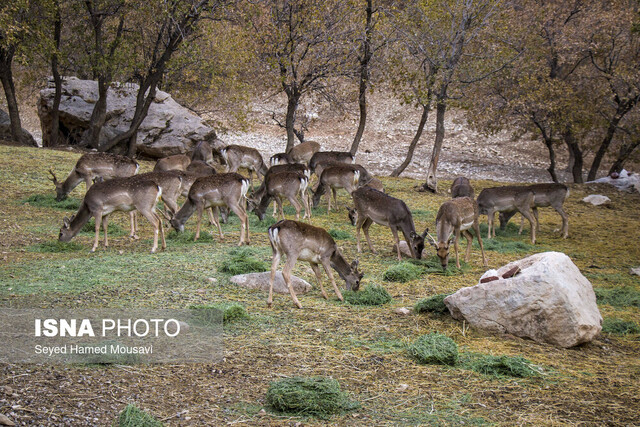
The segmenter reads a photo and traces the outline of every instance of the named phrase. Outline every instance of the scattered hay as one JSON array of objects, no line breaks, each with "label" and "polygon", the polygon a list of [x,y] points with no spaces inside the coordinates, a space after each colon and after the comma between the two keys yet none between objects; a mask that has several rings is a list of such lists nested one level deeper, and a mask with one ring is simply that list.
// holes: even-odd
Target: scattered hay
[{"label": "scattered hay", "polygon": [[627,286],[619,288],[594,288],[598,304],[606,304],[617,307],[625,307],[634,306],[640,308],[640,292],[630,287]]},{"label": "scattered hay", "polygon": [[263,272],[269,270],[269,266],[265,262],[258,259],[254,256],[255,252],[253,249],[245,247],[231,249],[229,253],[229,257],[221,262],[219,267],[219,271],[233,275],[243,274],[255,272]]},{"label": "scattered hay", "polygon": [[69,197],[61,201],[56,201],[54,193],[45,195],[39,194],[35,194],[25,199],[21,200],[21,204],[28,204],[31,206],[38,207],[51,208],[68,211],[77,211],[81,204],[81,200],[73,197]]},{"label": "scattered hay", "polygon": [[408,262],[402,262],[395,265],[386,270],[383,275],[383,279],[390,282],[398,282],[402,283],[417,279],[419,278],[424,271],[424,269],[418,265]]},{"label": "scattered hay", "polygon": [[538,376],[539,372],[532,368],[532,363],[523,357],[497,356],[486,355],[478,357],[467,356],[467,360],[463,363],[463,367],[472,370],[481,374],[498,378],[511,377],[524,378]]},{"label": "scattered hay", "polygon": [[32,245],[28,247],[28,252],[45,253],[52,253],[75,252],[80,251],[84,249],[84,246],[82,244],[75,242],[63,242],[55,240]]},{"label": "scattered hay", "polygon": [[117,423],[118,427],[160,427],[165,425],[133,404],[129,404],[120,414]]},{"label": "scattered hay", "polygon": [[407,349],[410,355],[420,363],[425,364],[434,364],[455,365],[458,359],[458,348],[456,343],[450,338],[444,335],[437,333],[432,333],[420,337],[412,344]]},{"label": "scattered hay", "polygon": [[352,240],[354,239],[351,233],[348,232],[343,230],[335,229],[331,229],[327,231],[331,237],[336,240]]},{"label": "scattered hay", "polygon": [[[524,241],[510,241],[495,238],[491,239],[483,239],[484,251],[493,251],[504,254],[533,253],[535,248],[534,246]],[[479,251],[479,245],[476,239],[474,239],[473,247]]]},{"label": "scattered hay", "polygon": [[199,315],[209,311],[212,317],[213,317],[212,322],[219,318],[219,315],[212,311],[216,310],[222,313],[222,319],[225,324],[249,318],[250,317],[244,306],[235,302],[221,302],[208,305],[193,305],[188,308],[195,310],[200,310]]},{"label": "scattered hay", "polygon": [[602,331],[607,333],[619,335],[640,334],[640,326],[634,322],[628,321],[618,318],[605,318],[602,323]]},{"label": "scattered hay", "polygon": [[392,297],[385,288],[379,285],[372,284],[367,286],[362,291],[347,291],[343,292],[344,301],[353,305],[366,305],[373,306],[385,304],[391,301]]},{"label": "scattered hay", "polygon": [[445,298],[451,294],[438,294],[427,298],[423,299],[417,302],[414,306],[414,311],[417,313],[432,313],[440,315],[447,314],[449,313],[448,309],[444,302],[444,298]]},{"label": "scattered hay", "polygon": [[455,254],[451,254],[450,257],[448,266],[446,270],[443,271],[439,258],[435,255],[429,258],[417,259],[410,259],[406,262],[422,268],[422,274],[433,274],[441,276],[453,276],[462,274],[468,269],[468,265],[463,260],[459,260],[462,268],[458,269],[455,264],[455,258],[451,258]]},{"label": "scattered hay", "polygon": [[266,396],[267,404],[277,411],[296,415],[316,417],[322,419],[326,419],[335,414],[340,414],[360,408],[359,402],[349,400],[348,395],[341,390],[339,382],[335,379],[323,377],[291,377],[270,383]]}]

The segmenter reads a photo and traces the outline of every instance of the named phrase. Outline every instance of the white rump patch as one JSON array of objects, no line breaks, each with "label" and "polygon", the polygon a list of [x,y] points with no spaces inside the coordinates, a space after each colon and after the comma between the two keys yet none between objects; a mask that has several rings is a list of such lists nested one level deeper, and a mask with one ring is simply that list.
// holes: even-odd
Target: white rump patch
[{"label": "white rump patch", "polygon": [[360,177],[360,172],[359,170],[355,170],[354,173],[353,184],[356,185],[358,184]]}]

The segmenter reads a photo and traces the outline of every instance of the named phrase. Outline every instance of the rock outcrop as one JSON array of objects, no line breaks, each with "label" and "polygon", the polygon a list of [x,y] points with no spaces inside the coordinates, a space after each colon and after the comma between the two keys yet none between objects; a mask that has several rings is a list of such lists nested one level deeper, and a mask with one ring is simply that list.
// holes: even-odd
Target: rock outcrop
[{"label": "rock outcrop", "polygon": [[[597,306],[595,294],[590,282],[582,275],[576,266],[566,254],[555,252],[544,252],[513,262],[496,270],[500,279],[461,289],[443,300],[454,318],[460,320],[464,319],[474,327],[496,333],[505,333],[567,348],[591,341],[601,330],[602,318]],[[501,278],[507,271],[514,271],[514,267],[519,267],[520,271],[510,278]]]},{"label": "rock outcrop", "polygon": [[[251,289],[260,289],[267,292],[269,291],[269,286],[270,272],[266,272],[262,273],[251,273],[234,276],[230,278],[231,282],[240,286]],[[310,284],[304,280],[292,275],[291,280],[292,286],[297,295],[298,294],[309,292],[312,288]],[[274,283],[274,292],[285,294],[289,293],[288,288],[280,271],[277,271]]]},{"label": "rock outcrop", "polygon": [[[4,111],[0,109],[0,139],[7,140],[13,140],[13,137],[11,133],[11,121],[9,115]],[[37,146],[37,143],[33,136],[26,130],[22,128],[23,139],[22,143],[33,146]]]}]

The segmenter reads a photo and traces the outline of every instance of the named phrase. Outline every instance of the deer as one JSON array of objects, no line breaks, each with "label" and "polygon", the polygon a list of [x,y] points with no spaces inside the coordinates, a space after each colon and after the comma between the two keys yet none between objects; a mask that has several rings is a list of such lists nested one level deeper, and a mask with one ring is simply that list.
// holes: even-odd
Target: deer
[{"label": "deer", "polygon": [[468,262],[472,246],[473,237],[468,229],[473,228],[481,249],[483,264],[486,268],[487,264],[479,228],[479,209],[477,204],[471,197],[457,197],[442,204],[440,207],[436,217],[437,240],[426,231],[430,243],[435,249],[443,270],[447,270],[450,244],[453,240],[457,267],[460,268],[458,249],[458,244],[461,232],[467,240],[467,247],[465,257],[465,262]]},{"label": "deer", "polygon": [[75,237],[92,216],[95,218],[95,238],[91,252],[95,252],[98,246],[100,226],[104,228],[104,247],[108,248],[108,217],[112,212],[117,211],[129,212],[135,210],[139,211],[154,226],[154,239],[151,252],[155,253],[158,246],[158,233],[162,238],[162,249],[167,248],[161,219],[155,212],[155,207],[162,194],[162,188],[150,179],[139,179],[135,177],[128,178],[117,178],[95,183],[87,192],[77,213],[70,218],[64,217],[58,240],[62,242],[68,242]]},{"label": "deer", "polygon": [[[260,199],[249,199],[249,205],[261,221],[264,219],[265,212],[270,202],[271,198],[275,198],[277,207],[279,208],[281,218],[285,219],[283,208],[283,198],[287,198],[294,207],[296,211],[296,220],[300,220],[300,213],[302,206],[306,210],[303,219],[311,218],[311,210],[309,204],[309,199],[306,193],[309,181],[309,178],[299,171],[284,171],[275,173],[267,173],[264,183],[265,188]],[[303,205],[298,202],[298,196],[302,197]]]},{"label": "deer", "polygon": [[412,258],[421,259],[427,230],[421,235],[416,232],[411,212],[404,201],[393,197],[372,188],[365,186],[355,190],[352,194],[354,205],[352,209],[347,208],[352,225],[356,226],[357,252],[361,253],[360,230],[364,231],[367,243],[372,253],[377,253],[371,243],[369,235],[369,228],[373,222],[390,228],[396,244],[398,261],[402,261],[398,233],[398,229],[402,232],[409,247]]},{"label": "deer", "polygon": [[190,156],[190,161],[192,162],[196,161],[200,161],[210,165],[214,164],[213,163],[213,151],[210,145],[205,141],[199,141],[196,145]]},{"label": "deer", "polygon": [[[272,166],[268,169],[263,181],[257,190],[253,194],[252,198],[256,204],[261,200],[264,195],[266,191],[266,185],[267,179],[270,174],[282,172],[288,172],[292,171],[295,172],[299,172],[303,174],[310,179],[311,175],[310,169],[305,164],[292,163],[294,164],[281,164]],[[272,216],[274,217],[276,216],[277,204],[274,204],[274,208]],[[305,194],[308,199],[308,194],[306,191]]]},{"label": "deer", "polygon": [[220,240],[225,239],[218,219],[218,207],[227,206],[241,219],[241,230],[238,245],[250,244],[248,216],[244,207],[246,195],[250,184],[249,180],[236,173],[224,173],[197,178],[190,188],[186,202],[170,221],[173,228],[179,232],[183,232],[186,221],[197,211],[198,215],[197,226],[194,241],[199,238],[203,211],[210,207],[215,207],[213,215],[214,222],[218,229]]},{"label": "deer", "polygon": [[249,172],[249,178],[252,183],[252,172],[255,172],[259,176],[264,176],[268,169],[263,160],[258,150],[254,148],[238,145],[229,145],[221,150],[220,153],[224,160],[230,173],[237,172],[239,168],[246,168]]},{"label": "deer", "polygon": [[475,192],[468,178],[460,176],[456,178],[453,182],[451,188],[451,198],[464,197],[468,197],[474,200],[475,196]]},{"label": "deer", "polygon": [[334,240],[325,229],[304,223],[291,220],[282,220],[269,227],[268,234],[273,254],[269,285],[269,293],[267,305],[270,309],[273,301],[273,285],[277,269],[282,255],[286,255],[286,262],[282,272],[284,280],[287,285],[293,301],[297,308],[301,309],[302,307],[291,284],[291,271],[298,260],[309,262],[318,282],[323,298],[329,299],[323,287],[319,267],[320,263],[329,278],[339,301],[345,300],[336,283],[332,271],[333,268],[345,282],[347,290],[358,291],[363,274],[358,271],[358,261],[356,260],[350,264],[345,260]]},{"label": "deer", "polygon": [[295,146],[287,153],[280,153],[276,154],[270,158],[270,162],[271,166],[286,164],[290,164],[299,163],[308,164],[313,155],[320,150],[320,144],[314,141],[307,141],[299,144],[300,145]]},{"label": "deer", "polygon": [[335,163],[344,163],[351,164],[355,162],[355,158],[350,152],[330,151],[318,151],[313,155],[309,161],[309,166],[312,172],[319,176],[320,176],[322,171],[317,169],[320,165],[324,164]]},{"label": "deer", "polygon": [[200,160],[194,160],[185,168],[184,172],[197,174],[203,176],[215,174],[217,173],[216,169],[207,163]]},{"label": "deer", "polygon": [[139,164],[134,160],[127,157],[106,153],[88,153],[83,155],[79,158],[71,172],[63,182],[58,181],[52,168],[49,169],[50,179],[55,186],[56,192],[56,201],[63,201],[71,191],[84,180],[87,190],[89,190],[95,178],[99,177],[105,180],[113,178],[124,177],[128,177],[136,174],[139,169]]},{"label": "deer", "polygon": [[504,186],[502,187],[495,187],[482,190],[477,199],[477,202],[480,214],[486,214],[488,219],[488,233],[487,238],[495,237],[495,224],[494,222],[495,212],[519,212],[529,221],[531,228],[531,244],[535,244],[536,238],[536,229],[534,226],[531,211],[534,201],[534,194],[533,190],[515,186]]},{"label": "deer", "polygon": [[155,172],[160,172],[164,171],[173,170],[185,171],[191,162],[191,158],[185,154],[177,154],[173,155],[159,159],[156,163],[153,170]]},{"label": "deer", "polygon": [[[561,233],[564,239],[568,238],[568,216],[562,207],[569,194],[569,190],[566,185],[558,183],[543,183],[541,184],[535,184],[523,187],[525,191],[532,190],[534,194],[532,211],[536,224],[536,231],[540,232],[540,226],[537,207],[553,207],[562,218],[562,224]],[[504,230],[511,217],[516,214],[516,211],[502,212],[499,215],[500,225],[500,229]],[[524,216],[522,216],[519,234],[521,234],[524,226]]]},{"label": "deer", "polygon": [[[334,163],[324,169],[319,179],[317,187],[312,197],[313,207],[317,206],[323,194],[327,194],[328,207],[327,212],[331,212],[331,195],[332,193],[337,210],[337,189],[343,188],[351,195],[354,191],[365,183],[369,182],[373,179],[366,169],[360,165],[354,164],[346,164]],[[329,192],[329,188],[332,190],[330,195]]]}]

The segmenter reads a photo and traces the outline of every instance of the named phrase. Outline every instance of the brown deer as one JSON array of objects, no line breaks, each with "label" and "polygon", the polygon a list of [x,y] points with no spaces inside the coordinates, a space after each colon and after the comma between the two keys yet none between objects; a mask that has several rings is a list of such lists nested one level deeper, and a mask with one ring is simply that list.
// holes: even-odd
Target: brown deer
[{"label": "brown deer", "polygon": [[96,183],[88,190],[77,213],[69,219],[65,217],[63,221],[63,226],[60,230],[59,241],[68,242],[79,232],[92,216],[95,218],[95,238],[91,253],[97,249],[101,223],[104,230],[104,246],[108,248],[108,237],[107,232],[109,215],[115,211],[129,212],[135,210],[139,211],[154,227],[154,242],[151,250],[152,254],[157,250],[159,233],[162,238],[162,249],[166,249],[166,244],[161,219],[155,212],[156,203],[162,197],[162,189],[156,183],[149,179],[139,179],[135,177],[129,178],[118,178]]},{"label": "brown deer", "polygon": [[451,188],[451,198],[464,197],[468,197],[474,200],[475,196],[475,192],[468,178],[464,177],[457,177],[453,182]]},{"label": "brown deer", "polygon": [[411,212],[404,202],[372,188],[364,186],[356,190],[352,193],[354,204],[354,209],[348,209],[351,223],[356,226],[357,253],[361,253],[360,236],[360,228],[364,231],[365,237],[370,250],[375,254],[376,252],[371,243],[369,235],[369,228],[373,222],[390,228],[396,244],[398,260],[401,260],[398,230],[402,232],[409,247],[413,258],[421,259],[424,246],[426,231],[421,235],[416,232]]},{"label": "brown deer", "polygon": [[217,172],[215,168],[208,164],[202,161],[198,160],[193,160],[187,167],[184,172],[197,174],[203,176],[216,174]]},{"label": "brown deer", "polygon": [[442,204],[437,214],[436,220],[437,240],[427,233],[430,242],[435,248],[443,270],[447,269],[449,254],[449,247],[453,240],[456,259],[456,267],[460,268],[458,249],[458,244],[461,232],[467,238],[467,248],[465,256],[465,262],[467,262],[470,255],[472,245],[473,237],[468,230],[472,227],[475,232],[482,252],[483,265],[487,266],[483,245],[479,229],[479,210],[476,202],[471,197],[458,197]]},{"label": "brown deer", "polygon": [[312,172],[319,176],[321,175],[321,171],[316,169],[322,164],[337,163],[344,163],[351,164],[355,162],[355,158],[350,152],[330,151],[318,151],[313,155],[309,161],[309,166]]},{"label": "brown deer", "polygon": [[[267,173],[264,182],[266,190],[261,192],[262,195],[260,199],[249,199],[249,205],[251,210],[253,210],[261,221],[264,219],[265,212],[272,198],[274,198],[282,219],[285,219],[283,208],[283,198],[287,198],[294,207],[296,211],[296,220],[300,220],[300,212],[303,206],[305,210],[304,219],[311,218],[311,210],[309,204],[309,199],[306,194],[309,181],[309,178],[299,171],[285,171],[276,173]],[[302,198],[303,204],[298,203],[298,195]]]},{"label": "brown deer", "polygon": [[189,190],[187,200],[170,222],[173,228],[182,233],[186,222],[197,210],[198,215],[197,226],[194,241],[199,238],[203,211],[210,207],[215,207],[213,215],[215,224],[218,228],[220,239],[224,238],[218,218],[218,207],[227,206],[240,218],[241,226],[239,245],[250,243],[248,217],[244,208],[246,195],[250,184],[249,180],[236,173],[224,173],[197,178]]},{"label": "brown deer", "polygon": [[327,194],[328,207],[327,212],[331,212],[331,194],[337,208],[337,189],[343,188],[351,195],[355,190],[363,185],[363,183],[370,182],[372,178],[365,168],[360,165],[354,164],[346,164],[334,163],[324,169],[319,179],[317,187],[312,198],[313,208],[317,206],[323,194]]},{"label": "brown deer", "polygon": [[258,177],[265,175],[268,169],[263,160],[259,152],[255,148],[237,145],[229,145],[221,150],[220,153],[227,165],[228,172],[236,172],[241,168],[246,168],[249,172],[250,181],[252,181],[252,172],[255,172]]},{"label": "brown deer", "polygon": [[81,156],[67,178],[63,182],[59,182],[56,177],[53,170],[49,169],[51,176],[50,180],[54,183],[56,190],[56,201],[64,200],[71,191],[84,180],[87,191],[91,186],[94,179],[99,178],[106,180],[113,178],[124,177],[128,177],[136,174],[139,169],[139,164],[135,161],[127,157],[105,153],[88,153]]},{"label": "brown deer", "polygon": [[173,170],[185,171],[191,162],[191,158],[185,154],[177,154],[173,155],[159,159],[156,163],[153,170],[155,172],[160,172],[164,171]]},{"label": "brown deer", "polygon": [[[562,218],[562,227],[561,232],[564,239],[568,238],[568,216],[562,207],[569,194],[569,190],[566,185],[558,183],[541,183],[523,187],[525,191],[533,190],[534,196],[532,209],[536,224],[536,231],[539,232],[540,226],[538,215],[538,207],[553,207]],[[500,224],[500,228],[504,230],[510,218],[518,212],[511,211],[509,212],[501,212],[499,216]],[[521,234],[524,226],[524,216],[522,216],[519,234]]]},{"label": "brown deer", "polygon": [[286,255],[286,262],[282,272],[283,278],[289,289],[292,298],[298,309],[302,307],[291,284],[291,271],[298,260],[309,262],[318,282],[323,298],[329,299],[324,289],[318,264],[322,265],[331,282],[338,299],[343,302],[343,297],[336,283],[331,269],[333,268],[346,283],[346,290],[358,291],[363,274],[358,271],[358,261],[348,264],[333,239],[326,230],[305,223],[289,220],[283,220],[269,227],[268,232],[273,254],[270,278],[270,286],[267,304],[270,308],[273,300],[273,285],[278,265],[282,255]]},{"label": "brown deer", "polygon": [[314,141],[308,141],[298,144],[300,145],[295,146],[287,153],[278,153],[270,158],[270,162],[271,166],[286,164],[290,164],[299,163],[308,164],[313,155],[320,150],[320,144]]},{"label": "brown deer", "polygon": [[213,151],[210,145],[205,141],[200,141],[195,147],[191,154],[190,159],[191,162],[200,161],[210,165],[213,164]]},{"label": "brown deer", "polygon": [[477,198],[477,202],[480,214],[486,214],[488,219],[488,239],[495,236],[495,226],[494,219],[496,212],[519,212],[529,221],[531,228],[531,243],[535,245],[536,237],[536,228],[534,227],[531,209],[534,203],[534,194],[533,190],[515,186],[498,187],[483,189]]},{"label": "brown deer", "polygon": [[[306,165],[302,164],[292,163],[294,164],[281,164],[272,166],[268,169],[263,181],[257,190],[253,193],[252,198],[257,204],[262,198],[265,194],[266,190],[266,185],[267,179],[270,174],[282,172],[299,172],[303,174],[310,179],[311,175],[310,169]],[[274,208],[272,216],[276,217],[277,204],[274,204]],[[305,193],[308,198],[308,192],[305,192]]]}]

